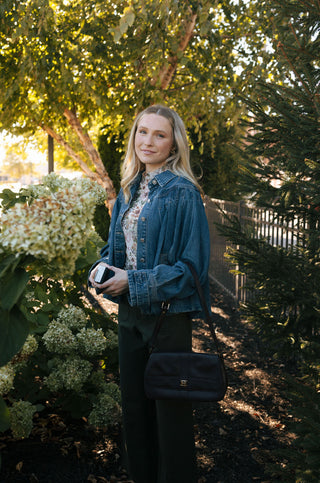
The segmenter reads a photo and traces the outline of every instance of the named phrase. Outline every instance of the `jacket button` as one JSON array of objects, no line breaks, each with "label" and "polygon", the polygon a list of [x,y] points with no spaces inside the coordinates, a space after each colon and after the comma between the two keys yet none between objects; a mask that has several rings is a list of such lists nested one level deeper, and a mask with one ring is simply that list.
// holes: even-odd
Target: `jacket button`
[{"label": "jacket button", "polygon": [[152,181],[153,185],[156,185],[158,183],[156,182],[158,181],[154,180]]},{"label": "jacket button", "polygon": [[141,220],[142,221],[144,222],[146,220],[145,217],[142,217]]},{"label": "jacket button", "polygon": [[144,263],[146,261],[144,260],[146,259],[142,258],[141,257],[140,262]]},{"label": "jacket button", "polygon": [[145,241],[145,239],[144,238],[140,238],[140,240],[143,244]]}]

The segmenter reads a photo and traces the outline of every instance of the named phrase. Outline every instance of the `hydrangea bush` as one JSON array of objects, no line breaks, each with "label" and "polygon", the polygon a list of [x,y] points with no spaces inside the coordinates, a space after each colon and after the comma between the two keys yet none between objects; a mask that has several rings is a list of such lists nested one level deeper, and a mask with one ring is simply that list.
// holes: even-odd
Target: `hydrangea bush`
[{"label": "hydrangea bush", "polygon": [[27,401],[20,400],[13,403],[9,409],[11,428],[13,436],[17,439],[21,439],[26,438],[30,435],[33,425],[33,416],[36,411],[36,407]]},{"label": "hydrangea bush", "polygon": [[43,178],[43,185],[32,185],[23,191],[24,203],[17,203],[6,211],[1,217],[2,227],[0,235],[0,250],[9,251],[17,255],[28,255],[39,261],[44,262],[43,269],[52,274],[56,270],[56,277],[74,273],[75,263],[83,246],[91,233],[95,206],[105,201],[106,193],[102,187],[86,178],[71,181],[52,173]]},{"label": "hydrangea bush", "polygon": [[[117,348],[118,343],[116,334],[111,330],[107,330],[105,334],[101,328],[86,327],[87,323],[85,313],[78,307],[70,306],[59,311],[58,317],[49,324],[48,329],[42,337],[46,349],[54,355],[50,362],[50,374],[44,381],[51,391],[55,391],[67,390],[79,392],[83,391],[86,383],[90,380],[94,387],[94,381],[93,372],[102,373],[101,365],[96,364],[97,358],[101,357],[105,354]],[[104,384],[100,382],[104,377],[96,379],[98,383],[94,389],[100,391],[104,389]]]},{"label": "hydrangea bush", "polygon": [[[120,393],[118,385],[113,382],[106,382],[106,369],[110,370],[107,364],[108,355],[112,352],[117,351],[117,336],[114,330],[92,327],[83,309],[70,305],[61,309],[56,318],[51,321],[42,336],[29,335],[23,347],[8,364],[0,369],[0,396],[11,394],[15,389],[15,377],[18,373],[20,380],[28,380],[28,373],[34,379],[41,381],[40,386],[47,389],[46,398],[55,402],[50,404],[57,410],[61,409],[65,410],[64,405],[67,401],[68,410],[73,416],[78,413],[78,405],[82,408],[81,416],[87,417],[90,424],[99,427],[105,427],[119,421],[121,413],[120,404]],[[15,438],[27,438],[32,430],[32,417],[39,406],[20,399],[13,402],[9,410],[11,430]],[[40,360],[45,361],[46,370],[35,377]],[[45,402],[37,399],[38,403]]]},{"label": "hydrangea bush", "polygon": [[[0,338],[0,432],[10,428],[16,438],[27,437],[31,431],[33,414],[47,401],[51,409],[73,412],[73,408],[78,408],[78,417],[89,416],[93,410],[97,412],[101,395],[101,403],[107,400],[102,395],[108,395],[108,403],[100,411],[110,411],[111,416],[99,421],[102,426],[116,421],[116,416],[119,412],[119,399],[112,387],[114,383],[106,382],[105,373],[111,374],[110,358],[115,358],[117,339],[114,322],[84,304],[82,292],[88,268],[97,257],[97,251],[102,240],[93,228],[95,207],[105,202],[105,191],[97,184],[87,179],[72,181],[60,177],[52,173],[44,178],[41,185],[31,186],[16,193],[6,190],[1,195],[3,212],[1,216],[0,241],[0,333],[7,335]],[[22,401],[27,393],[29,401]],[[8,409],[4,401],[10,401]]]},{"label": "hydrangea bush", "polygon": [[[20,352],[6,365],[0,368],[0,396],[4,396],[9,393],[14,387],[14,381],[16,372],[26,365],[29,358],[38,348],[38,344],[35,337],[33,335],[29,335]],[[8,426],[10,426],[12,433],[15,438],[20,439],[28,437],[32,429],[33,425],[32,418],[38,407],[27,401],[18,400],[20,401],[14,401],[8,411]]]}]

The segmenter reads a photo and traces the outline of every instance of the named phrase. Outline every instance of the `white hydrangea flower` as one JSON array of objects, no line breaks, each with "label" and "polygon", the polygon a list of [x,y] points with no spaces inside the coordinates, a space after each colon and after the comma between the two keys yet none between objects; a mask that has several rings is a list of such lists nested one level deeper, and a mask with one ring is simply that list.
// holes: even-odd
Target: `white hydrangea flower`
[{"label": "white hydrangea flower", "polygon": [[53,392],[57,392],[62,389],[63,389],[63,382],[60,376],[60,374],[58,370],[53,370],[49,375],[49,376],[44,378],[44,382],[47,387]]},{"label": "white hydrangea flower", "polygon": [[0,396],[2,396],[6,394],[13,388],[13,384],[15,375],[15,371],[13,366],[10,364],[5,365],[7,366],[0,367]]},{"label": "white hydrangea flower", "polygon": [[88,420],[90,424],[96,427],[106,427],[110,425],[114,424],[120,421],[121,417],[121,409],[119,405],[110,395],[106,393],[102,393],[97,397],[97,401],[93,404],[93,408],[89,415]]},{"label": "white hydrangea flower", "polygon": [[107,342],[102,329],[101,328],[97,329],[89,328],[83,328],[76,336],[79,344],[79,348],[82,353],[87,356],[92,357],[96,356],[103,353],[106,348]]},{"label": "white hydrangea flower", "polygon": [[27,401],[20,400],[13,403],[9,409],[11,428],[14,438],[19,439],[27,438],[30,434],[33,426],[33,416],[36,411],[36,407]]},{"label": "white hydrangea flower", "polygon": [[30,185],[23,190],[23,194],[32,198],[44,197],[50,194],[67,189],[71,187],[76,186],[79,192],[84,193],[88,193],[95,198],[97,204],[102,204],[106,198],[106,193],[103,187],[88,178],[80,178],[76,180],[70,180],[61,176],[60,176],[53,172],[47,175],[42,178],[42,184],[38,185]]},{"label": "white hydrangea flower", "polygon": [[73,334],[71,330],[62,323],[54,320],[48,325],[48,329],[42,338],[47,349],[51,352],[60,354],[69,353],[73,351],[77,347],[77,343],[76,338]]},{"label": "white hydrangea flower", "polygon": [[60,360],[56,367],[44,381],[45,383],[50,389],[55,391],[64,388],[68,390],[80,391],[88,379],[92,370],[92,363],[77,356],[73,356],[64,361]]},{"label": "white hydrangea flower", "polygon": [[21,355],[24,356],[29,356],[33,354],[37,349],[38,348],[38,344],[37,340],[35,336],[31,334],[29,334],[20,352]]},{"label": "white hydrangea flower", "polygon": [[33,186],[23,191],[29,198],[25,204],[17,203],[2,215],[2,230],[0,234],[0,246],[17,254],[30,255],[45,262],[51,270],[56,269],[56,275],[72,274],[74,270],[75,262],[79,255],[81,249],[85,244],[91,231],[95,204],[102,203],[105,198],[105,192],[102,187],[88,179],[81,179],[74,181],[66,180],[54,174],[51,174],[44,178],[44,184],[40,186]]},{"label": "white hydrangea flower", "polygon": [[117,348],[118,346],[118,335],[114,332],[112,330],[108,330],[106,333],[106,339],[107,343],[106,347],[107,351],[109,351]]},{"label": "white hydrangea flower", "polygon": [[85,383],[89,377],[92,370],[92,365],[89,361],[82,359],[79,357],[73,357],[75,358],[64,361],[61,365],[59,371],[62,377],[63,382],[66,389],[72,389],[76,391],[80,391]]},{"label": "white hydrangea flower", "polygon": [[67,307],[62,309],[59,313],[56,320],[70,329],[79,329],[84,328],[87,322],[86,316],[83,310],[79,307],[75,306],[71,304]]}]

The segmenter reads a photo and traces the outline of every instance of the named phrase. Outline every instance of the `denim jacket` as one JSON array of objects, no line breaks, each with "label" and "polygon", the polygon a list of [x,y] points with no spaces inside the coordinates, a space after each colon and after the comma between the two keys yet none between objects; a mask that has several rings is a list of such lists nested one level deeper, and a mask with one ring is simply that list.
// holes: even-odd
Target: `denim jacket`
[{"label": "denim jacket", "polygon": [[[208,225],[203,203],[199,191],[190,181],[167,170],[156,175],[149,183],[149,197],[141,212],[138,222],[137,255],[137,270],[128,270],[129,291],[127,295],[129,304],[140,308],[143,313],[156,314],[161,311],[161,302],[170,301],[169,313],[177,313],[186,312],[195,313],[201,311],[201,305],[196,290],[192,274],[184,262],[188,261],[196,268],[207,299],[209,300],[208,270],[210,255],[210,243]],[[121,190],[114,205],[109,233],[108,244],[101,249],[101,259],[96,262],[91,269],[102,261],[119,268],[124,268],[125,264],[126,251],[124,234],[122,228],[122,218],[130,206],[132,200],[139,186],[141,178],[141,173],[131,187],[131,196],[129,202],[125,202],[123,194]],[[115,298],[103,295],[113,301],[119,303],[120,297]]]}]

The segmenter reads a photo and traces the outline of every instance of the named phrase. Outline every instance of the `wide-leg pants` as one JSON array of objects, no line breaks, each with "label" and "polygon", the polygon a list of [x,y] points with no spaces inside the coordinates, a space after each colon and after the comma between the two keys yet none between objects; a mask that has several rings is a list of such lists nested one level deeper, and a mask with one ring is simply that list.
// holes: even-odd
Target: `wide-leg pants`
[{"label": "wide-leg pants", "polygon": [[[129,475],[137,483],[194,483],[196,479],[196,463],[193,426],[192,404],[188,402],[170,401],[153,401],[146,398],[144,391],[144,372],[149,353],[148,345],[158,316],[143,315],[139,309],[130,307],[125,301],[119,306],[119,346],[120,380],[122,399],[123,425]],[[187,351],[191,349],[192,339],[191,321],[186,313],[176,315],[168,315],[163,322],[158,338],[157,348],[162,351]]]}]

